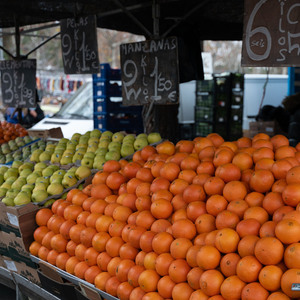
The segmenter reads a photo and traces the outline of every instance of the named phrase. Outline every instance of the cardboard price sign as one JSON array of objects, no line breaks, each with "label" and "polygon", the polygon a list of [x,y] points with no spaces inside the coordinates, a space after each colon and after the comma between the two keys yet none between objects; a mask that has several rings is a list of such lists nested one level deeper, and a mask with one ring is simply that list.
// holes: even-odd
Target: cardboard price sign
[{"label": "cardboard price sign", "polygon": [[300,5],[299,0],[281,0],[277,1],[269,0],[257,0],[249,1],[245,0],[244,5],[245,9],[244,22],[244,29],[242,53],[242,66],[300,66]]},{"label": "cardboard price sign", "polygon": [[153,102],[156,104],[174,104],[178,103],[179,97],[179,85],[178,62],[178,49],[176,36],[167,38],[155,40],[148,40],[143,42],[124,44],[120,45],[121,62],[122,96],[124,105],[141,105]]},{"label": "cardboard price sign", "polygon": [[27,108],[36,107],[36,60],[32,59],[30,60],[12,60],[0,61],[1,81],[1,85],[3,101],[3,104],[9,107]]},{"label": "cardboard price sign", "polygon": [[100,69],[98,54],[97,32],[96,27],[96,16],[88,16],[84,17],[80,17],[76,19],[70,18],[60,21],[61,31],[61,42],[64,70],[65,74],[88,74],[99,73]]}]

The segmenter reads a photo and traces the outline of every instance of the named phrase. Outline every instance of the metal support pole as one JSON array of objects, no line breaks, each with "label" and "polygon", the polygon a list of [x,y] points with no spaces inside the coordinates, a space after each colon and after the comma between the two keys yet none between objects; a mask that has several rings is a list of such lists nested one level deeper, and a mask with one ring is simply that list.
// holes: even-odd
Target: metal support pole
[{"label": "metal support pole", "polygon": [[151,32],[134,16],[128,9],[117,0],[113,0],[114,3],[121,8],[124,13],[134,22],[145,32],[146,36],[150,37],[151,36]]},{"label": "metal support pole", "polygon": [[160,10],[160,6],[157,2],[157,0],[153,0],[152,12],[153,24],[153,37],[155,38],[159,38],[160,34],[159,26]]},{"label": "metal support pole", "polygon": [[20,33],[18,21],[17,16],[15,16],[15,37],[16,49],[16,53],[15,57],[16,59],[20,59],[21,58],[20,49]]},{"label": "metal support pole", "polygon": [[43,42],[33,49],[26,54],[25,57],[27,57],[32,53],[38,49],[51,40],[55,38],[62,33],[60,32],[57,33]]}]

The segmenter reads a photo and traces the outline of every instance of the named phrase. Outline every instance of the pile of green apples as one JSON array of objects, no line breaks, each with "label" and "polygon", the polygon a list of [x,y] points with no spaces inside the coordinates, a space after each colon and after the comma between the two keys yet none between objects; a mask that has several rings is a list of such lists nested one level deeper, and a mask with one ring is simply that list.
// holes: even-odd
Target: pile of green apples
[{"label": "pile of green apples", "polygon": [[67,166],[78,165],[85,166],[91,169],[101,170],[105,162],[109,160],[120,160],[120,159],[131,155],[136,151],[141,149],[147,145],[159,142],[161,139],[160,133],[152,133],[148,134],[142,133],[137,136],[130,134],[126,134],[122,132],[118,132],[114,133],[110,131],[101,132],[100,130],[96,129],[87,132],[84,134],[74,133],[71,139],[63,138],[55,145],[47,145],[45,149],[42,152],[39,148],[33,152],[30,158],[31,162],[45,162],[50,161],[51,164],[58,164],[62,166]]},{"label": "pile of green apples", "polygon": [[48,165],[42,161],[35,164],[32,162],[28,162],[14,161],[11,168],[4,166],[0,167],[0,197],[3,197],[2,202],[8,206],[23,205],[32,202],[39,203],[49,198],[49,202],[47,201],[44,205],[48,205],[53,202],[56,195],[61,195],[68,189],[77,185],[79,181],[86,178],[92,174],[90,168],[82,166],[76,167],[72,167],[71,169],[67,170],[60,169],[60,167],[56,165]]},{"label": "pile of green apples", "polygon": [[0,164],[3,164],[11,162],[14,160],[20,160],[24,159],[25,160],[29,155],[26,158],[26,155],[23,155],[23,150],[25,154],[24,148],[29,148],[30,151],[30,145],[27,146],[29,147],[23,147],[27,144],[33,141],[33,140],[34,139],[29,136],[24,136],[26,137],[17,137],[16,139],[8,141],[8,143],[2,144],[0,148]]}]

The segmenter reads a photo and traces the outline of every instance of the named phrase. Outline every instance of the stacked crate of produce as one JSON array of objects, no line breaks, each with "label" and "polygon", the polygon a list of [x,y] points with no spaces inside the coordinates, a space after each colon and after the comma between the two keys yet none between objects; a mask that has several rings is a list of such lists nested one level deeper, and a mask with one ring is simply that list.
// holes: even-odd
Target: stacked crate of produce
[{"label": "stacked crate of produce", "polygon": [[213,127],[214,115],[213,116],[214,108],[214,101],[213,88],[214,84],[213,80],[204,80],[202,81],[197,81],[196,86],[196,95],[195,118],[195,130],[196,130],[195,134],[201,136],[205,136],[213,131]]},{"label": "stacked crate of produce", "polygon": [[226,74],[214,75],[212,80],[197,81],[197,89],[195,113],[195,119],[196,135],[204,136],[212,132],[215,132],[219,134],[224,138],[230,140],[236,139],[242,136],[243,106],[244,78],[243,74],[232,73]]},{"label": "stacked crate of produce", "polygon": [[101,69],[100,74],[93,74],[93,93],[94,115],[94,127],[102,131],[128,131],[135,133],[143,132],[142,107],[140,106],[126,106],[122,105],[121,69],[111,69],[109,64],[101,64]]}]

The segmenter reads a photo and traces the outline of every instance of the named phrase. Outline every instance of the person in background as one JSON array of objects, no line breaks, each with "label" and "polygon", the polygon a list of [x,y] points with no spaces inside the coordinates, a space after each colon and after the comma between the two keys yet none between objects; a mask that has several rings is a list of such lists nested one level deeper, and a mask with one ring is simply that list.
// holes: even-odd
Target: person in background
[{"label": "person in background", "polygon": [[22,125],[27,128],[29,128],[40,121],[45,117],[44,113],[39,104],[39,99],[37,91],[36,94],[36,106],[33,108],[26,108],[20,109],[22,108],[8,107],[6,110],[5,115],[5,119],[7,122],[14,123],[14,124],[18,123]]}]

